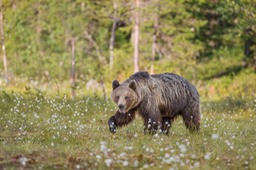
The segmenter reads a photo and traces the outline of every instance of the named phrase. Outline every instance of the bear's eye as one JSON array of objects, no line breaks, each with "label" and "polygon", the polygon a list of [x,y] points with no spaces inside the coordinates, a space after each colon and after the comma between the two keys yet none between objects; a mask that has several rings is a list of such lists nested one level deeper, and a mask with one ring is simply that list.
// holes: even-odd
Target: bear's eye
[{"label": "bear's eye", "polygon": [[130,98],[127,96],[125,96],[125,100],[128,100]]},{"label": "bear's eye", "polygon": [[115,100],[116,99],[117,102],[119,100],[119,96],[116,96]]}]

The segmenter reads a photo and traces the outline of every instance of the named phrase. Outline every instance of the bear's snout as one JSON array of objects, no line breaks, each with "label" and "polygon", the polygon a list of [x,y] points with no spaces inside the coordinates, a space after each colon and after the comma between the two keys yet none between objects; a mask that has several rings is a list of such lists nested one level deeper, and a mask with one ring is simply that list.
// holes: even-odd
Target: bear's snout
[{"label": "bear's snout", "polygon": [[123,113],[124,113],[125,107],[123,104],[119,104],[118,107],[120,112]]}]

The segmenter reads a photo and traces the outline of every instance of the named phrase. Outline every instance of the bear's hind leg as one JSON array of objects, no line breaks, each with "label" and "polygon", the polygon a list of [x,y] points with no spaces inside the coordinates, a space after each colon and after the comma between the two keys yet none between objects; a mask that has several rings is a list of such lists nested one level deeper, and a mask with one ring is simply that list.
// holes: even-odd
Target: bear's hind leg
[{"label": "bear's hind leg", "polygon": [[171,119],[167,117],[163,117],[162,120],[161,129],[162,133],[168,135],[169,134],[169,130],[171,127]]},{"label": "bear's hind leg", "polygon": [[160,124],[160,121],[156,119],[149,118],[145,120],[144,118],[144,133],[147,134],[147,133],[150,134],[156,134],[157,131]]},{"label": "bear's hind leg", "polygon": [[185,126],[192,132],[196,131],[197,133],[200,129],[200,116],[201,118],[199,106],[195,105],[196,106],[192,106],[188,107],[181,112],[181,115],[183,119]]}]

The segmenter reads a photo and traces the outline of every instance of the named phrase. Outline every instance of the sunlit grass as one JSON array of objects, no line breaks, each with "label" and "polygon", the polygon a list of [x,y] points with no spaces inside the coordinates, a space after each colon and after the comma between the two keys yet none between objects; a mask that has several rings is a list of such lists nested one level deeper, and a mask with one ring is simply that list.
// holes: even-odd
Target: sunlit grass
[{"label": "sunlit grass", "polygon": [[66,96],[48,97],[41,94],[29,94],[23,95],[15,93],[9,94],[2,92],[0,96],[0,124],[1,128],[0,139],[0,167],[45,169],[50,168],[93,169],[129,169],[133,168],[152,169],[255,169],[256,165],[255,161],[256,157],[256,100],[247,100],[235,101],[230,99],[217,102],[203,102],[202,106],[203,116],[201,124],[201,130],[199,134],[192,134],[188,132],[183,124],[181,119],[178,119],[174,122],[169,136],[158,134],[152,136],[143,134],[142,120],[138,117],[129,125],[123,128],[117,130],[117,133],[113,135],[108,132],[107,120],[115,111],[114,106],[110,100],[103,100],[97,97],[87,97],[71,100]]}]

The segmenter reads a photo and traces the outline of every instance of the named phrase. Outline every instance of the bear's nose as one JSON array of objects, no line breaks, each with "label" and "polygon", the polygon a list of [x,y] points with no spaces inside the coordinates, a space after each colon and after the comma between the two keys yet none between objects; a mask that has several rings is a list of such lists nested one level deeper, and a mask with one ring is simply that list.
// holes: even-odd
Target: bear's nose
[{"label": "bear's nose", "polygon": [[118,105],[119,110],[123,110],[124,109],[124,105],[120,104],[121,105]]}]

